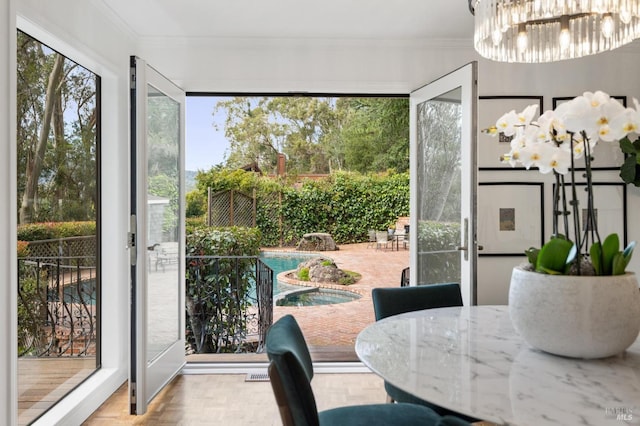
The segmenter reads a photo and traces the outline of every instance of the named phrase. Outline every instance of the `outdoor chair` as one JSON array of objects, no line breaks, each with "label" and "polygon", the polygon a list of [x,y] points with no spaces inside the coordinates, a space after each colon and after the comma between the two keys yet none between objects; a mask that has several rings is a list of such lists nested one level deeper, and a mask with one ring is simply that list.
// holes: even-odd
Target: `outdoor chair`
[{"label": "outdoor chair", "polygon": [[284,426],[312,426],[329,425],[334,426],[415,425],[427,426],[432,425],[468,426],[469,423],[453,416],[441,416],[429,408],[424,406],[405,403],[393,404],[379,404],[348,406],[318,412],[310,381],[313,377],[313,367],[307,344],[295,318],[290,315],[286,315],[272,325],[268,331],[266,339],[266,349],[270,362],[268,372],[282,421]]},{"label": "outdoor chair", "polygon": [[408,249],[409,247],[409,241],[410,243],[409,235],[408,231],[404,231],[406,232],[403,234],[402,241],[403,247],[404,249]]},{"label": "outdoor chair", "polygon": [[374,247],[375,247],[377,240],[376,231],[372,229],[370,230],[368,230],[368,243],[367,248]]},{"label": "outdoor chair", "polygon": [[385,249],[387,249],[390,242],[391,242],[389,239],[389,235],[387,231],[376,231],[376,249],[380,249],[383,245]]},{"label": "outdoor chair", "polygon": [[410,286],[410,267],[407,267],[402,270],[401,274],[400,287],[406,287]]},{"label": "outdoor chair", "polygon": [[[463,305],[460,287],[458,283],[443,283],[409,287],[377,288],[372,289],[372,296],[376,321],[395,315],[415,311],[435,308],[459,306]],[[454,415],[472,423],[477,420],[449,410],[419,398],[400,389],[385,381],[384,386],[387,393],[389,402],[405,402],[427,406],[441,415]]]}]

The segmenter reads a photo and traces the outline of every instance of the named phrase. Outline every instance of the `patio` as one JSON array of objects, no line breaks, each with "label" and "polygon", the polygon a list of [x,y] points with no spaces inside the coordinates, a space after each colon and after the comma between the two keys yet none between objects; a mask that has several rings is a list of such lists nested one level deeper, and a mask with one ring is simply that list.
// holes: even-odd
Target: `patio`
[{"label": "patio", "polygon": [[310,346],[353,346],[357,335],[362,329],[375,320],[371,298],[371,290],[376,287],[395,287],[399,286],[402,269],[409,265],[409,250],[396,251],[367,248],[367,243],[340,245],[338,251],[320,252],[316,254],[332,258],[339,268],[357,272],[362,275],[361,279],[355,284],[348,286],[349,290],[356,291],[363,296],[356,301],[338,304],[301,307],[274,307],[274,321],[286,314],[291,314],[296,317]]},{"label": "patio", "polygon": [[[332,258],[339,268],[361,273],[361,279],[356,283],[347,287],[348,290],[358,292],[362,297],[354,301],[336,304],[298,307],[284,306],[274,306],[273,321],[287,314],[295,315],[305,335],[315,361],[357,361],[353,347],[358,333],[365,327],[375,321],[371,296],[371,290],[376,287],[395,287],[399,286],[402,269],[409,265],[409,250],[389,251],[367,247],[368,243],[340,245],[338,251],[312,252],[318,255]],[[266,355],[238,354],[202,354],[187,356],[187,362],[234,362],[266,360]],[[276,250],[270,248],[269,251],[292,252],[293,248]]]}]

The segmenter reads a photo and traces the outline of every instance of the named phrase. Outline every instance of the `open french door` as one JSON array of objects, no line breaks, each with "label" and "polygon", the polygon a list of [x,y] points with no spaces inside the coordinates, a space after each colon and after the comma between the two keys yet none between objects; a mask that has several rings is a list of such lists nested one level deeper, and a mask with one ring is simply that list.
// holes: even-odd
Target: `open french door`
[{"label": "open french door", "polygon": [[476,148],[477,63],[473,62],[411,93],[410,98],[410,124],[411,218],[410,237],[412,242],[410,280],[412,285],[418,285],[447,282],[460,282],[464,305],[476,304],[476,261],[477,257],[475,199],[477,181]]},{"label": "open french door", "polygon": [[184,130],[185,95],[182,90],[138,58],[131,56],[131,201],[129,246],[131,259],[131,329],[129,393],[131,414],[144,414],[151,399],[178,373],[185,363],[184,204]]}]

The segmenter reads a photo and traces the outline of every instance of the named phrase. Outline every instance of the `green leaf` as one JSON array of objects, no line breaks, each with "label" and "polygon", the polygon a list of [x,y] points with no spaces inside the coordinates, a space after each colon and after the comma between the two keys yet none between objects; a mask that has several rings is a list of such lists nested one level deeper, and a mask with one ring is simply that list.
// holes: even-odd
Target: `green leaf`
[{"label": "green leaf", "polygon": [[621,275],[625,273],[625,270],[628,263],[624,256],[622,252],[619,252],[614,255],[612,262],[612,275]]},{"label": "green leaf", "polygon": [[620,147],[623,152],[627,154],[636,154],[637,152],[636,148],[635,147],[632,142],[627,138],[629,137],[625,137],[619,141]]},{"label": "green leaf", "polygon": [[634,183],[636,176],[636,155],[631,155],[626,158],[624,162],[620,168],[620,176],[625,183]]},{"label": "green leaf", "polygon": [[624,258],[628,260],[626,261],[629,262],[632,256],[636,243],[637,242],[634,241],[630,242],[623,252]]},{"label": "green leaf", "polygon": [[560,238],[552,238],[541,248],[537,258],[536,270],[546,273],[557,273],[562,274],[565,269],[565,262],[574,244],[570,241]]},{"label": "green leaf", "polygon": [[537,258],[540,251],[541,250],[533,247],[528,248],[530,249],[525,250],[525,253],[530,264],[534,266],[537,264]]},{"label": "green leaf", "polygon": [[545,273],[551,275],[563,275],[563,272],[550,269],[549,269],[545,267],[538,267],[540,268],[536,270],[539,272]]},{"label": "green leaf", "polygon": [[578,249],[576,245],[574,243],[573,245],[567,256],[567,258],[565,262],[567,265],[574,261],[578,253]]},{"label": "green leaf", "polygon": [[614,257],[619,251],[620,244],[618,235],[614,233],[607,236],[602,245],[603,259],[603,275],[612,275],[613,267],[613,261]]}]

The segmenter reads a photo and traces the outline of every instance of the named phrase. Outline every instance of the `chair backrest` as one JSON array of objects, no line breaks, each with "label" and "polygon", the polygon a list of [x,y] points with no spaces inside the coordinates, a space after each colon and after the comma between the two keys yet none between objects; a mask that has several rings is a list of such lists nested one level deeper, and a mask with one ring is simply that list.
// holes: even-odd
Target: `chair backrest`
[{"label": "chair backrest", "polygon": [[368,234],[369,242],[375,242],[376,240],[376,231],[372,229],[370,230],[368,230]]},{"label": "chair backrest", "polygon": [[376,321],[393,315],[420,310],[433,308],[459,306],[463,306],[460,287],[458,283],[444,283],[440,284],[431,284],[411,287],[379,288],[373,288],[372,295]]},{"label": "chair backrest", "polygon": [[379,243],[386,243],[389,239],[389,235],[387,231],[376,231],[376,241]]},{"label": "chair backrest", "polygon": [[313,367],[307,344],[297,322],[293,316],[287,315],[277,321],[269,328],[266,338],[266,351],[270,361],[269,370],[269,375],[284,426],[319,426],[317,407],[310,382],[313,377]]},{"label": "chair backrest", "polygon": [[408,287],[410,284],[410,267],[407,267],[402,270],[401,274],[400,287]]}]

